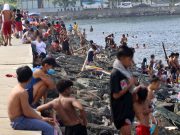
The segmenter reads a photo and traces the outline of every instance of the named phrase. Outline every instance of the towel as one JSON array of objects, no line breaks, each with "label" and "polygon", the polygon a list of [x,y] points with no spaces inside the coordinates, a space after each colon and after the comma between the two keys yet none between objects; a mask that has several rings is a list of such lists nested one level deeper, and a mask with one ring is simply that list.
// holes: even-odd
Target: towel
[{"label": "towel", "polygon": [[134,76],[130,73],[130,71],[127,70],[129,69],[126,69],[118,59],[116,59],[113,64],[113,68],[118,70],[125,76],[129,79],[130,79]]},{"label": "towel", "polygon": [[[127,79],[131,79],[133,76],[129,70],[123,66],[121,62],[117,59],[116,59],[113,64],[113,68],[119,70],[123,75],[127,77]],[[133,93],[134,91],[135,85],[134,85],[130,88],[129,92],[130,90],[130,93]]]}]

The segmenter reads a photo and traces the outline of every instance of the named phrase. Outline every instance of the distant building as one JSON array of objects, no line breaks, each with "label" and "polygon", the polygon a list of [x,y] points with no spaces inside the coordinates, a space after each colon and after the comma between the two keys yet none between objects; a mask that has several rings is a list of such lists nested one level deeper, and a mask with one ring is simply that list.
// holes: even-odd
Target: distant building
[{"label": "distant building", "polygon": [[81,10],[81,4],[80,0],[78,0],[74,6],[70,5],[69,5],[65,10],[64,7],[57,5],[59,4],[54,4],[53,1],[55,0],[17,0],[17,7],[24,10],[28,10],[30,12],[55,12],[69,10]]}]

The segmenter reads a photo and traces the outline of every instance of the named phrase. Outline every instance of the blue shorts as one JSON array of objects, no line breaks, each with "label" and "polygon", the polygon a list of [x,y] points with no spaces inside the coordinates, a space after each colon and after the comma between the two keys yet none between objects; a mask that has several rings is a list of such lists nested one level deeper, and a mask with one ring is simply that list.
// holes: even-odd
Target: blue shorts
[{"label": "blue shorts", "polygon": [[52,126],[45,122],[41,120],[31,118],[27,118],[23,116],[21,116],[15,119],[15,120],[11,122],[11,127],[15,130],[22,130],[37,131],[42,131],[42,135],[54,135],[54,130],[53,126]]}]

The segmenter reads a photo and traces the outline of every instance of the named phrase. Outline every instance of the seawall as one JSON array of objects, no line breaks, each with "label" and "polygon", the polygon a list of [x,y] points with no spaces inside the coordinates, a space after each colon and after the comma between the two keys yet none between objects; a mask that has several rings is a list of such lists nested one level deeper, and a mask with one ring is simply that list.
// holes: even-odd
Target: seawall
[{"label": "seawall", "polygon": [[64,19],[82,19],[99,18],[110,18],[126,16],[145,16],[162,15],[180,15],[180,6],[175,6],[177,7],[150,7],[138,8],[140,7],[125,9],[120,9],[122,8],[114,9],[99,9],[101,10],[96,9],[92,10],[93,9],[78,11],[66,11],[52,12],[48,12],[41,10],[42,15],[52,16],[58,16]]}]

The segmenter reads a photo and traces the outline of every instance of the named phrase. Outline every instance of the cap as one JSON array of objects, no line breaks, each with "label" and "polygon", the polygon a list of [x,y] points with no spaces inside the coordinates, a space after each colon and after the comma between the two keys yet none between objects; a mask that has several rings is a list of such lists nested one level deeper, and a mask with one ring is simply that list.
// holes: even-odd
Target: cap
[{"label": "cap", "polygon": [[50,65],[54,67],[59,67],[59,65],[57,64],[55,59],[51,57],[47,57],[43,59],[42,64],[42,65],[46,64]]}]

